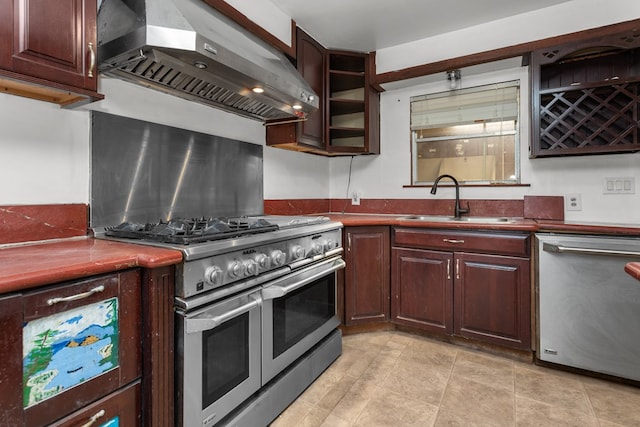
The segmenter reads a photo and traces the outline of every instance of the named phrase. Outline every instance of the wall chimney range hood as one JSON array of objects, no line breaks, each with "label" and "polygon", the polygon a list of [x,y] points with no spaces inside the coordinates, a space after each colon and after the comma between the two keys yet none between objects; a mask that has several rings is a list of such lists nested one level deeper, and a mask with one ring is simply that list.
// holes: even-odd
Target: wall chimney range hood
[{"label": "wall chimney range hood", "polygon": [[302,118],[318,108],[318,97],[289,61],[284,54],[244,29],[201,0],[101,0],[98,11],[99,69],[103,75],[115,77],[187,99],[226,110],[247,117],[264,121]]}]

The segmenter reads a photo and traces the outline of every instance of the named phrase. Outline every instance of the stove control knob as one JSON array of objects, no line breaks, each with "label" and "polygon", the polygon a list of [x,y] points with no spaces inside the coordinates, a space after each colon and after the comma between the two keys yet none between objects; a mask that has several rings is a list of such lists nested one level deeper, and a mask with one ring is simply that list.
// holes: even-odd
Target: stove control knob
[{"label": "stove control knob", "polygon": [[251,276],[257,275],[258,273],[258,263],[254,260],[249,260],[244,263],[244,264],[246,275]]},{"label": "stove control knob", "polygon": [[324,250],[327,251],[331,250],[337,247],[335,240],[329,239],[324,242]]},{"label": "stove control knob", "polygon": [[322,254],[323,252],[323,246],[321,243],[317,242],[312,245],[312,249],[311,250],[312,254]]},{"label": "stove control knob", "polygon": [[204,273],[204,278],[206,283],[213,286],[217,286],[222,284],[223,276],[223,271],[219,267],[215,266],[211,266],[206,269]]},{"label": "stove control knob", "polygon": [[268,268],[269,266],[269,258],[266,254],[262,253],[256,255],[255,260],[259,268],[263,270]]},{"label": "stove control knob", "polygon": [[304,255],[304,250],[301,245],[296,245],[292,247],[291,252],[292,256],[294,260],[302,258]]},{"label": "stove control knob", "polygon": [[272,262],[277,266],[282,265],[284,264],[286,260],[286,256],[284,252],[280,250],[276,250],[272,252],[271,257]]},{"label": "stove control knob", "polygon": [[230,276],[235,278],[242,277],[244,274],[244,267],[242,263],[238,261],[233,261],[229,266],[228,273],[229,271]]}]

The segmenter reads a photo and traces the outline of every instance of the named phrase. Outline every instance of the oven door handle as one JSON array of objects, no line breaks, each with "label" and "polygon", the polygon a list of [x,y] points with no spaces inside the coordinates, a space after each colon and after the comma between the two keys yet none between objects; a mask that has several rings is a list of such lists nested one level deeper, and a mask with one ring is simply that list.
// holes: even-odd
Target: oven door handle
[{"label": "oven door handle", "polygon": [[228,311],[220,315],[206,318],[185,318],[185,329],[186,333],[197,333],[213,329],[214,328],[231,319],[251,310],[256,307],[261,305],[261,300],[258,298],[234,309]]},{"label": "oven door handle", "polygon": [[262,289],[262,296],[263,300],[270,300],[282,297],[295,290],[317,279],[327,275],[345,267],[346,263],[342,259],[332,260],[331,265],[316,273],[288,285],[275,285],[268,286]]}]

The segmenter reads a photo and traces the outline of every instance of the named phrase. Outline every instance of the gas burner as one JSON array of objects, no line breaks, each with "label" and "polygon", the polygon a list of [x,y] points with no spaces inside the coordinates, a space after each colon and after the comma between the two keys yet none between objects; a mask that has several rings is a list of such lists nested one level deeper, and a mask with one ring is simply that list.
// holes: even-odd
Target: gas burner
[{"label": "gas burner", "polygon": [[160,221],[156,223],[141,224],[125,222],[105,231],[106,236],[144,240],[148,240],[185,245],[215,240],[219,240],[278,230],[279,226],[261,218],[244,217],[226,218],[175,218],[168,221]]}]

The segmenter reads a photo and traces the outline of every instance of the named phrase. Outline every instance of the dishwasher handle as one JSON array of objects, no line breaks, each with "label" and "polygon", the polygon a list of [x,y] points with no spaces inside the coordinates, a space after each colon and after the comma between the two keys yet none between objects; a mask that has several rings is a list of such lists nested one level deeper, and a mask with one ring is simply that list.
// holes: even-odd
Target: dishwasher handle
[{"label": "dishwasher handle", "polygon": [[613,250],[609,249],[591,248],[572,247],[559,245],[560,244],[543,243],[543,251],[554,253],[567,253],[591,255],[623,256],[627,256],[640,257],[640,251]]}]

